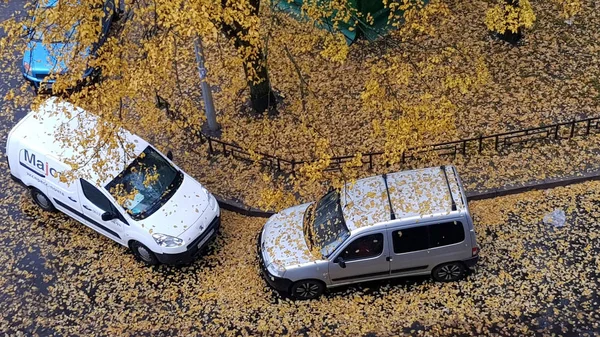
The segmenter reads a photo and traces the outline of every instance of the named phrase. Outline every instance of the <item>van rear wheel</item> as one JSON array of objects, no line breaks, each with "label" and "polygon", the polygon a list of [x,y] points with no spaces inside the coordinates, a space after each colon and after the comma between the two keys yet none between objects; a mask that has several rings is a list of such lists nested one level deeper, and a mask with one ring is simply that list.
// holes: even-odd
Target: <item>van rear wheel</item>
[{"label": "van rear wheel", "polygon": [[132,252],[136,259],[148,265],[158,265],[159,262],[155,254],[147,247],[141,243],[137,241],[132,241],[129,245]]},{"label": "van rear wheel", "polygon": [[436,281],[443,282],[449,282],[456,281],[464,277],[465,273],[465,268],[463,264],[459,262],[452,262],[450,263],[442,264],[435,267],[432,272],[432,276]]},{"label": "van rear wheel", "polygon": [[41,208],[46,211],[53,212],[57,211],[56,210],[56,209],[48,197],[43,193],[39,190],[35,188],[31,188],[30,190],[31,196],[34,202]]},{"label": "van rear wheel", "polygon": [[325,288],[324,284],[322,282],[315,280],[302,280],[293,284],[291,288],[291,294],[295,299],[306,300],[314,299],[319,297],[324,292]]}]

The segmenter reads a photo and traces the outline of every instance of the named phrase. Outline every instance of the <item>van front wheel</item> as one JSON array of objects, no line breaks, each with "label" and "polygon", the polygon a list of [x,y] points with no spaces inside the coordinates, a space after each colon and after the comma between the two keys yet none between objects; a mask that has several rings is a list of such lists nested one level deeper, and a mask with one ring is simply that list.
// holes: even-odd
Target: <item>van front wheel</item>
[{"label": "van front wheel", "polygon": [[138,260],[148,265],[155,265],[160,264],[155,254],[147,247],[141,243],[137,241],[132,241],[129,245],[131,249],[133,254],[136,258]]},{"label": "van front wheel", "polygon": [[41,208],[46,211],[53,212],[57,211],[56,210],[56,209],[48,197],[36,188],[31,188],[30,190],[33,201]]},{"label": "van front wheel", "polygon": [[433,269],[432,274],[433,278],[437,281],[443,282],[447,282],[456,281],[464,277],[465,273],[465,268],[463,264],[459,262],[452,262],[437,266]]}]

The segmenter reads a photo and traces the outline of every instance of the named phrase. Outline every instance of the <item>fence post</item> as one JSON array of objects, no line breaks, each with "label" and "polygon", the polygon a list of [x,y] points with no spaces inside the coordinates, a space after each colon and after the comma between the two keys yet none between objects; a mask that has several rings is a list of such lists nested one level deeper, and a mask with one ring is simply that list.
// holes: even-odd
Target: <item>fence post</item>
[{"label": "fence post", "polygon": [[482,145],[483,147],[482,143],[483,137],[480,133],[479,140],[479,142],[478,151],[480,155],[482,152]]},{"label": "fence post", "polygon": [[499,136],[497,134],[495,137],[495,149],[497,153],[498,151]]},{"label": "fence post", "polygon": [[462,153],[464,157],[466,154],[466,145],[467,141],[465,139],[462,144]]},{"label": "fence post", "polygon": [[214,150],[212,144],[212,139],[211,137],[207,137],[208,142],[209,146],[209,152],[211,155],[214,154]]},{"label": "fence post", "polygon": [[292,159],[291,162],[291,172],[293,176],[297,175],[295,173],[295,166],[296,164],[294,159]]},{"label": "fence post", "polygon": [[556,141],[557,140],[559,139],[558,136],[558,135],[560,124],[557,124],[555,127],[554,137]]},{"label": "fence post", "polygon": [[402,153],[401,162],[403,166],[405,163],[405,149]]},{"label": "fence post", "polygon": [[591,119],[588,119],[587,122],[586,130],[586,134],[585,134],[586,136],[589,135],[590,131],[591,123]]},{"label": "fence post", "polygon": [[228,156],[228,153],[227,152],[225,143],[222,143],[223,151],[224,155],[227,156]]},{"label": "fence post", "polygon": [[575,124],[576,122],[574,118],[572,121],[571,127],[570,134],[569,138],[572,138],[574,136]]},{"label": "fence post", "polygon": [[372,169],[373,168],[372,159],[372,155],[373,154],[369,153],[369,169]]}]

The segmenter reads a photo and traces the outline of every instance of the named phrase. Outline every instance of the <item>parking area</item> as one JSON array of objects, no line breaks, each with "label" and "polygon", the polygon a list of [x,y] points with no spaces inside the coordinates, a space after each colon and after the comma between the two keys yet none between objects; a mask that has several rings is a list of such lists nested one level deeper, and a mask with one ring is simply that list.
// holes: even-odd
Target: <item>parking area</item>
[{"label": "parking area", "polygon": [[[221,234],[206,255],[191,266],[148,268],[135,261],[126,249],[80,224],[61,215],[40,213],[23,189],[3,174],[1,181],[7,196],[0,206],[0,213],[5,219],[0,225],[0,240],[2,244],[0,278],[0,330],[9,334],[42,335],[170,336],[175,335],[254,335],[259,334],[384,336],[389,335],[522,335],[549,334],[590,336],[600,332],[600,307],[598,295],[600,260],[599,217],[600,183],[595,182],[470,203],[481,248],[481,259],[477,270],[462,281],[453,283],[437,283],[425,277],[366,283],[332,290],[319,300],[296,302],[273,293],[259,276],[255,252],[255,237],[266,219],[245,217],[224,211]],[[543,216],[558,207],[567,213],[566,226],[558,228],[542,223]]]}]

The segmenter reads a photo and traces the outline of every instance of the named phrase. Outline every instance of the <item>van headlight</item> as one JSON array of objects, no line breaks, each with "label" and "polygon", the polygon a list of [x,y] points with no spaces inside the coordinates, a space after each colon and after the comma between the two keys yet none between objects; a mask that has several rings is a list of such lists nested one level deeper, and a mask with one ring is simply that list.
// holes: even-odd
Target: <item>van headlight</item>
[{"label": "van headlight", "polygon": [[272,275],[278,277],[283,277],[284,274],[286,270],[284,267],[279,266],[274,263],[270,263],[267,267],[268,272]]},{"label": "van headlight", "polygon": [[217,200],[216,199],[213,195],[209,193],[209,201],[208,199],[209,208],[213,210],[216,209],[217,204]]},{"label": "van headlight", "polygon": [[159,233],[153,233],[152,236],[158,245],[162,247],[177,247],[181,246],[185,243],[182,239],[168,235]]}]

